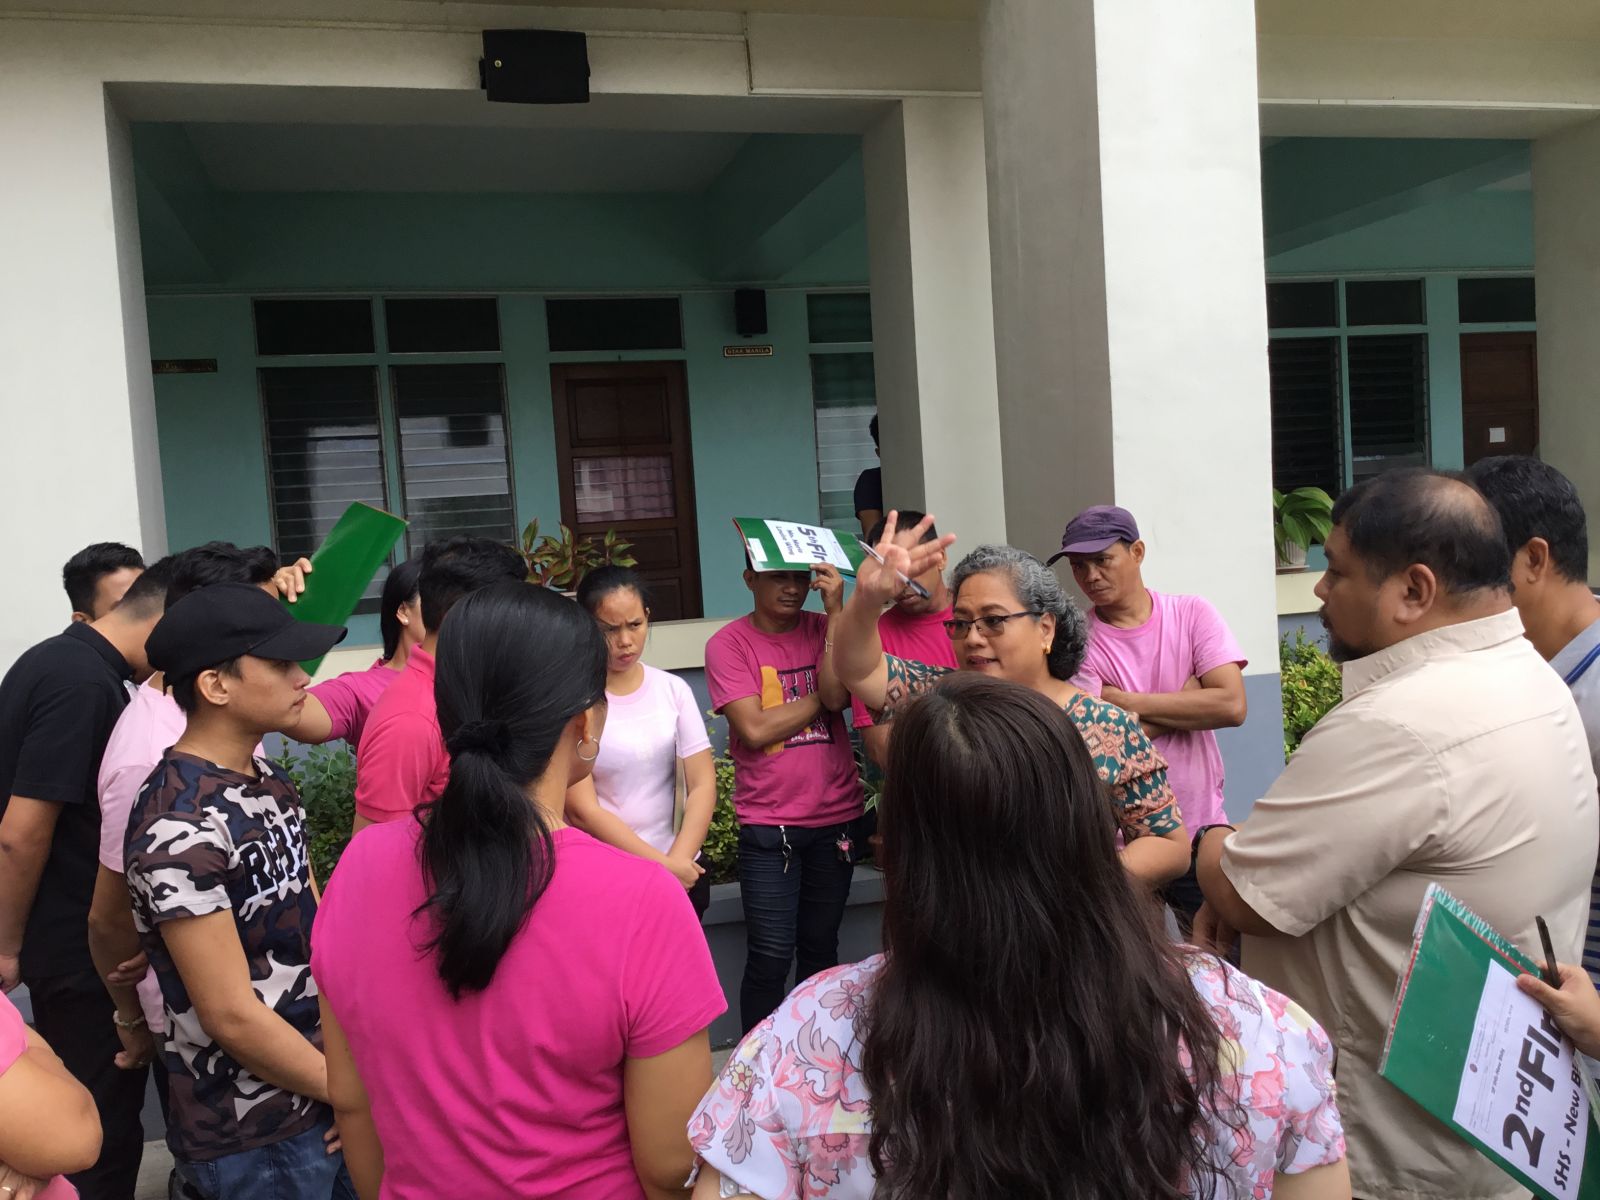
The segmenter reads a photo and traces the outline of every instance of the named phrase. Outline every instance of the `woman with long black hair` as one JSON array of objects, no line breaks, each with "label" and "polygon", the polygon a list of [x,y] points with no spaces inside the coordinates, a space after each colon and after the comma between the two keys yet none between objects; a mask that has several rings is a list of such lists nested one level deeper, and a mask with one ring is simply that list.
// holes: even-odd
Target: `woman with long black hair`
[{"label": "woman with long black hair", "polygon": [[1042,694],[1010,682],[961,671],[915,702],[897,719],[880,819],[885,890],[884,954],[807,980],[743,1041],[689,1123],[690,1140],[706,1164],[694,1195],[845,1200],[1177,1200],[1189,1197],[1349,1200],[1329,1038],[1297,1006],[1212,956],[1169,942],[1115,854],[1115,817],[1090,756],[1067,714]]},{"label": "woman with long black hair", "polygon": [[436,683],[439,722],[451,759],[444,793],[412,819],[367,827],[353,839],[329,883],[314,931],[313,975],[320,991],[330,1090],[352,1178],[364,1200],[445,1195],[623,1200],[680,1195],[691,1161],[683,1125],[711,1076],[707,1025],[726,1008],[705,941],[683,889],[663,867],[601,844],[563,821],[566,790],[592,770],[605,722],[606,647],[593,619],[569,599],[531,584],[504,582],[471,593],[452,609],[440,629]]}]

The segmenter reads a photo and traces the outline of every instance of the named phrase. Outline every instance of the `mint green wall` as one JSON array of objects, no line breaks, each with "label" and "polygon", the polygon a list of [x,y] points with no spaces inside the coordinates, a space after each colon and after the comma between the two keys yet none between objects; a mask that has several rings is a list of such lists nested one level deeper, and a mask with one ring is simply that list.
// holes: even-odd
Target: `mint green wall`
[{"label": "mint green wall", "polygon": [[1268,277],[1295,274],[1347,274],[1360,272],[1531,270],[1533,265],[1532,193],[1528,191],[1479,190],[1419,207],[1268,258]]}]

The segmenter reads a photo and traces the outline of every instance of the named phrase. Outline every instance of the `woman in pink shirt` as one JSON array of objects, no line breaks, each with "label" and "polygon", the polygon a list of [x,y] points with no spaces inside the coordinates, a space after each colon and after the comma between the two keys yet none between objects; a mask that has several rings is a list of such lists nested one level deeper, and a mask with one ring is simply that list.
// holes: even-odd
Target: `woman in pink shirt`
[{"label": "woman in pink shirt", "polygon": [[[586,574],[578,589],[577,600],[595,619],[607,643],[607,734],[590,778],[579,783],[567,794],[566,817],[594,837],[643,858],[663,864],[687,889],[697,915],[703,916],[709,901],[709,879],[697,860],[716,806],[716,780],[708,734],[691,688],[682,679],[642,663],[642,653],[648,639],[650,614],[645,587],[635,571],[610,565]],[[684,777],[685,803],[681,828],[674,830],[679,769]]]},{"label": "woman in pink shirt", "polygon": [[90,1092],[71,1075],[39,1035],[29,1029],[10,1000],[0,992],[0,1192],[9,1200],[71,1200],[78,1192],[60,1175],[90,1169],[99,1158],[102,1138],[99,1118]]},{"label": "woman in pink shirt", "polygon": [[331,727],[323,741],[342,739],[357,748],[368,716],[379,699],[404,668],[412,648],[421,643],[424,635],[419,592],[420,559],[407,559],[393,568],[385,581],[380,602],[380,627],[383,643],[382,656],[366,670],[347,672],[307,690],[325,709]]},{"label": "woman in pink shirt", "polygon": [[707,1027],[726,1007],[704,939],[682,888],[662,867],[603,844],[564,822],[565,795],[598,758],[605,717],[606,646],[594,621],[570,599],[527,583],[503,582],[473,592],[452,608],[439,633],[436,685],[439,724],[450,756],[449,781],[441,796],[406,819],[366,827],[354,838],[329,882],[314,928],[312,969],[321,1000],[329,1086],[351,1175],[365,1200],[451,1195],[616,1200],[680,1196],[693,1159],[682,1130],[711,1076]]}]

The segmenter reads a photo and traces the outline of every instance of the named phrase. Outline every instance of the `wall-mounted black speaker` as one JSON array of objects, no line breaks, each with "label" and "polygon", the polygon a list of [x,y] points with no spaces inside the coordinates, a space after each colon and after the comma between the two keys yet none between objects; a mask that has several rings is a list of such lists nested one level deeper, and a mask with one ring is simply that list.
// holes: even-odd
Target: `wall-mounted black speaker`
[{"label": "wall-mounted black speaker", "polygon": [[735,329],[739,336],[749,337],[767,334],[768,327],[765,292],[761,289],[739,289],[734,292]]},{"label": "wall-mounted black speaker", "polygon": [[484,56],[480,61],[480,83],[490,101],[531,104],[587,103],[590,98],[586,35],[580,32],[520,29],[482,31]]}]

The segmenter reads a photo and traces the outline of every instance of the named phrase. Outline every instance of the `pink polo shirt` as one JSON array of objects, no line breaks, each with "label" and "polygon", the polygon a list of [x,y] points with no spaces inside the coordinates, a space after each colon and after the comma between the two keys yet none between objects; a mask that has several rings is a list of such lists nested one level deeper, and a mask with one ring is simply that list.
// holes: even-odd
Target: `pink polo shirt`
[{"label": "pink polo shirt", "polygon": [[356,813],[371,822],[385,822],[410,815],[419,804],[439,798],[449,778],[449,759],[438,724],[434,693],[435,657],[419,647],[412,647],[406,666],[373,706],[357,749]]},{"label": "pink polo shirt", "polygon": [[307,690],[322,703],[332,722],[332,732],[329,740],[342,739],[357,748],[366,723],[377,702],[403,671],[389,668],[381,657],[367,670],[347,672]]}]

